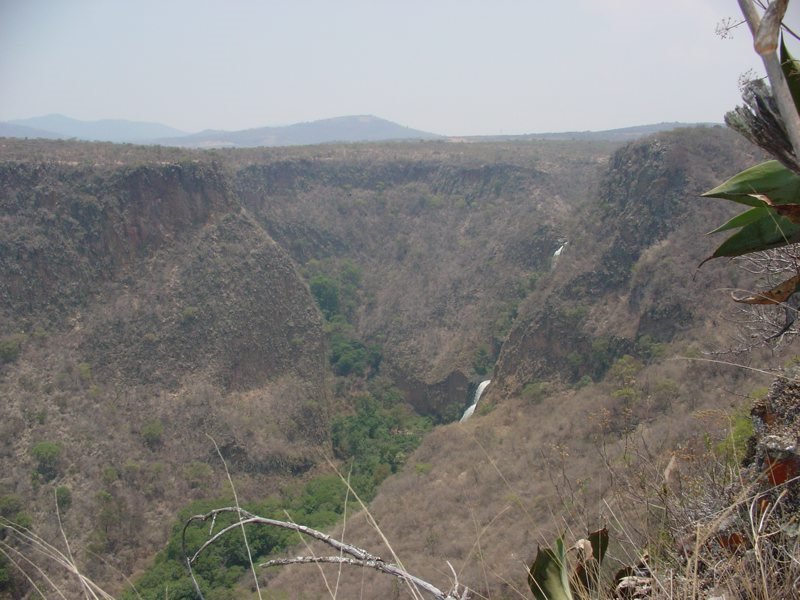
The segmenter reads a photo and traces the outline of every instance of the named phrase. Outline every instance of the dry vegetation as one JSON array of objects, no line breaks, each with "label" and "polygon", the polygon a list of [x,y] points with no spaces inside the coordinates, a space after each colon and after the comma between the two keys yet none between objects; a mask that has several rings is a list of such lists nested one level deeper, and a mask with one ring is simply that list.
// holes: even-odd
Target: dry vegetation
[{"label": "dry vegetation", "polygon": [[[537,549],[565,531],[570,541],[601,525],[615,530],[611,564],[629,564],[646,548],[661,552],[679,578],[702,566],[667,550],[687,525],[709,523],[738,497],[728,473],[700,467],[713,460],[733,468],[718,451],[731,430],[729,416],[750,402],[741,390],[769,383],[769,376],[707,360],[704,350],[728,346],[735,326],[719,314],[727,286],[748,287],[727,265],[707,267],[693,280],[694,268],[708,252],[700,234],[726,210],[693,197],[753,160],[755,152],[722,129],[677,132],[635,143],[610,157],[611,145],[561,142],[323,146],[315,148],[204,152],[65,142],[0,142],[2,167],[4,320],[0,390],[3,408],[0,496],[20,499],[44,539],[60,538],[52,511],[54,490],[68,488],[71,499],[61,518],[82,569],[118,593],[123,581],[85,551],[93,550],[126,574],[139,573],[165,541],[176,514],[189,500],[217,498],[228,489],[205,433],[217,439],[243,502],[255,502],[327,471],[320,457],[330,453],[331,414],[353,415],[357,398],[375,389],[376,374],[400,387],[402,401],[441,421],[452,420],[464,408],[469,384],[489,376],[494,381],[471,421],[435,428],[416,451],[370,472],[381,485],[369,510],[407,569],[445,588],[451,576],[447,560],[480,598],[527,598],[526,569]],[[262,573],[266,597],[326,597],[326,588],[312,566]],[[370,571],[343,571],[337,597],[404,597],[404,587]],[[318,275],[340,286],[343,321],[323,320],[304,281]],[[326,360],[323,335],[349,351],[378,348],[376,363],[331,377],[345,363]],[[347,540],[383,555],[383,541],[360,511],[343,524]],[[664,496],[663,472],[674,452],[682,462],[682,495]],[[703,496],[702,478],[714,475],[714,502]],[[752,364],[789,360],[754,352]],[[551,256],[566,238],[571,244],[554,265]],[[359,275],[345,298],[344,273]],[[237,597],[250,595],[250,581],[242,580]]]},{"label": "dry vegetation", "polygon": [[[431,433],[400,474],[386,481],[369,509],[408,570],[439,584],[450,580],[446,560],[454,565],[461,582],[477,592],[479,598],[529,598],[525,573],[539,545],[546,546],[566,530],[566,539],[576,541],[590,529],[608,525],[616,542],[608,560],[616,569],[636,561],[645,550],[655,553],[682,540],[696,524],[713,531],[712,519],[734,501],[731,497],[735,463],[722,456],[731,429],[729,416],[750,402],[723,390],[737,386],[730,368],[683,360],[674,360],[644,368],[639,375],[640,400],[632,407],[629,398],[615,395],[616,381],[557,392],[537,402],[527,398],[505,399],[467,423],[448,425]],[[285,597],[324,597],[320,579],[295,567],[265,577],[271,591],[284,589]],[[378,574],[355,572],[343,574],[340,597],[356,597],[365,589],[367,597],[392,597],[398,586]],[[349,518],[344,538],[382,554],[382,541],[360,514]],[[657,510],[664,503],[664,471],[673,453],[681,459],[680,494],[668,497],[674,505],[666,517]],[[669,556],[670,566],[683,576],[685,567],[676,556]],[[704,381],[703,386],[668,384],[664,381]],[[750,373],[738,376],[740,386],[753,379]],[[692,512],[691,504],[705,504],[706,512]],[[685,591],[668,597],[696,597]],[[716,496],[714,506],[707,497]]]}]

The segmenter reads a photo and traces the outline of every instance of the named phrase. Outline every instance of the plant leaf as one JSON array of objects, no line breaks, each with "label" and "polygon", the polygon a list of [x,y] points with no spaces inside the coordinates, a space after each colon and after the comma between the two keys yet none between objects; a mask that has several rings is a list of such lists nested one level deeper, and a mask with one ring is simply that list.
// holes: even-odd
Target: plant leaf
[{"label": "plant leaf", "polygon": [[734,257],[752,252],[761,251],[784,246],[793,243],[800,242],[800,225],[793,223],[788,219],[769,210],[766,215],[744,226],[736,233],[731,236],[709,257],[705,259],[701,265],[711,259],[721,257]]},{"label": "plant leaf", "polygon": [[784,41],[782,36],[780,47],[780,60],[783,73],[786,80],[796,107],[800,113],[800,62],[793,59],[785,45]]},{"label": "plant leaf", "polygon": [[745,539],[743,535],[735,531],[728,534],[721,534],[717,535],[717,541],[721,547],[727,550],[732,554],[737,552],[745,546]]},{"label": "plant leaf", "polygon": [[800,460],[795,456],[790,456],[777,459],[773,459],[768,456],[766,457],[767,475],[772,485],[780,485],[796,477],[800,474]]},{"label": "plant leaf", "polygon": [[589,534],[588,538],[591,544],[594,558],[600,563],[602,563],[609,544],[609,534],[607,528],[603,528]]},{"label": "plant leaf", "polygon": [[[580,540],[576,545],[585,543],[589,548],[585,551],[579,552],[580,562],[576,565],[572,580],[576,585],[580,584],[584,591],[591,591],[596,589],[599,577],[600,566],[608,547],[609,539],[608,530],[604,528],[588,534],[588,539]],[[579,589],[575,589],[576,594],[581,598],[586,594]]]},{"label": "plant leaf", "polygon": [[783,282],[769,290],[755,294],[755,295],[742,298],[733,298],[735,302],[749,304],[780,304],[788,300],[791,295],[795,293],[800,285],[800,274]]},{"label": "plant leaf", "polygon": [[564,545],[561,537],[555,540],[555,548],[539,548],[535,559],[530,568],[528,578],[529,587],[537,600],[574,600],[569,586]]},{"label": "plant leaf", "polygon": [[762,206],[761,207],[753,208],[737,215],[721,226],[708,233],[711,234],[717,233],[728,230],[742,227],[758,220],[768,215],[769,213],[769,208]]},{"label": "plant leaf", "polygon": [[781,216],[785,217],[795,224],[800,224],[800,204],[785,204],[783,205],[777,205],[773,206],[774,210]]},{"label": "plant leaf", "polygon": [[721,198],[756,207],[765,206],[764,200],[753,196],[764,195],[770,199],[773,205],[786,204],[797,204],[800,199],[800,176],[783,166],[779,161],[771,160],[744,170],[710,191],[703,193],[701,197],[712,197]]}]

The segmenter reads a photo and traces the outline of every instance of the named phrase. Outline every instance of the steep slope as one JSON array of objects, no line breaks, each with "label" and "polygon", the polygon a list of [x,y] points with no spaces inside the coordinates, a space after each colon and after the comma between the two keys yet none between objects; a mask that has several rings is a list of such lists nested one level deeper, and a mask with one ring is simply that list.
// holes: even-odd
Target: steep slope
[{"label": "steep slope", "polygon": [[[0,496],[24,498],[42,533],[53,533],[53,487],[69,488],[72,502],[64,521],[72,541],[108,557],[112,565],[129,573],[164,540],[164,527],[190,498],[216,495],[225,483],[213,475],[219,460],[207,435],[213,436],[239,482],[242,493],[265,494],[267,489],[313,467],[328,439],[325,352],[320,318],[311,296],[287,255],[241,208],[229,190],[226,175],[212,163],[144,164],[84,168],[46,160],[33,162],[4,161],[0,167],[0,296],[2,300],[3,341],[18,350],[0,366],[0,396],[3,402]],[[46,467],[42,462],[42,448],[54,449]],[[104,578],[102,565],[89,561],[90,570]]]},{"label": "steep slope", "polygon": [[[640,523],[616,521],[650,485],[656,490],[672,452],[690,462],[727,435],[731,412],[742,396],[732,397],[731,388],[741,394],[770,381],[734,367],[702,361],[701,347],[722,348],[735,326],[721,315],[730,305],[725,293],[708,292],[736,281],[737,273],[726,264],[708,265],[693,279],[696,265],[709,253],[710,245],[702,235],[730,209],[695,196],[759,158],[752,149],[725,130],[664,133],[623,148],[614,155],[591,201],[575,213],[566,233],[571,243],[522,303],[480,406],[469,422],[439,427],[410,458],[406,470],[387,480],[369,510],[392,546],[390,551],[362,514],[348,519],[345,539],[387,558],[395,552],[406,568],[446,588],[452,581],[446,560],[451,562],[461,581],[487,597],[527,597],[526,570],[539,544],[549,544],[567,528],[567,539],[578,539],[588,527],[611,526],[617,539],[631,539],[633,552],[640,552],[646,543]],[[340,581],[334,568],[327,575],[339,582],[339,594],[353,598],[367,589],[370,597],[411,597],[402,586],[375,572],[347,571]],[[317,598],[325,595],[321,578],[297,567],[265,575],[272,591],[291,590],[292,598]],[[751,358],[758,365],[765,358],[755,353]],[[627,560],[617,547],[615,558]]]},{"label": "steep slope", "polygon": [[708,291],[731,285],[740,279],[734,272],[724,270],[725,263],[707,265],[697,274],[694,269],[709,252],[704,235],[714,223],[723,222],[732,214],[730,205],[698,199],[698,195],[736,171],[735,165],[753,164],[761,155],[725,129],[689,129],[661,135],[628,145],[614,155],[597,194],[597,200],[578,215],[569,247],[552,272],[520,309],[520,315],[500,358],[497,373],[499,386],[507,392],[518,391],[527,383],[556,375],[567,381],[576,381],[582,377],[601,378],[617,357],[631,353],[641,337],[660,344],[681,339],[683,330],[696,337],[694,329],[710,318],[716,304]]},{"label": "steep slope", "polygon": [[[144,555],[164,541],[164,527],[187,500],[218,495],[221,482],[209,466],[217,463],[205,434],[213,435],[233,470],[242,497],[259,498],[289,477],[310,470],[328,446],[326,362],[319,314],[295,267],[352,261],[364,275],[353,319],[360,337],[383,347],[382,374],[391,376],[419,412],[449,420],[461,414],[471,383],[484,376],[510,327],[517,304],[549,262],[572,204],[579,205],[613,146],[563,144],[334,146],[286,151],[189,152],[173,149],[58,142],[4,141],[0,145],[3,219],[0,258],[4,348],[11,348],[0,386],[6,405],[4,461],[14,461],[2,483],[2,495],[28,499],[37,522],[48,523],[53,487],[70,488],[74,500],[66,526],[76,545],[114,553],[116,565],[129,573],[145,564]],[[340,403],[364,387],[357,377],[340,387]],[[39,463],[40,451],[58,446],[56,469]]]},{"label": "steep slope", "polygon": [[490,367],[514,319],[517,305],[539,277],[550,269],[550,258],[560,244],[571,212],[581,205],[613,146],[606,144],[567,144],[541,142],[529,144],[436,144],[337,149],[280,160],[255,154],[241,154],[235,181],[239,197],[270,233],[302,266],[317,261],[353,261],[363,274],[363,301],[355,317],[356,328],[368,341],[384,348],[384,365],[420,412],[445,420],[457,418],[466,401],[468,384],[479,380]]}]

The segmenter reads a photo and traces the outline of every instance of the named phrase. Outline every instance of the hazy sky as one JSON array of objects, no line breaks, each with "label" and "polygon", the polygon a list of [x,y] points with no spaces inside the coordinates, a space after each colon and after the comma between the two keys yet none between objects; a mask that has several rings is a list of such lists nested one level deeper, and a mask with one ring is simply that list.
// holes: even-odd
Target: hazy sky
[{"label": "hazy sky", "polygon": [[[737,78],[748,69],[764,72],[745,26],[735,29],[733,39],[720,39],[714,32],[721,19],[740,15],[734,0],[63,0],[0,0],[0,121],[58,113],[85,120],[112,118],[160,122],[189,132],[209,128],[232,130],[356,114],[373,114],[411,127],[448,135],[510,134],[571,130],[597,130],[664,121],[717,121],[739,101]],[[800,0],[792,1],[787,22],[800,28]]]}]

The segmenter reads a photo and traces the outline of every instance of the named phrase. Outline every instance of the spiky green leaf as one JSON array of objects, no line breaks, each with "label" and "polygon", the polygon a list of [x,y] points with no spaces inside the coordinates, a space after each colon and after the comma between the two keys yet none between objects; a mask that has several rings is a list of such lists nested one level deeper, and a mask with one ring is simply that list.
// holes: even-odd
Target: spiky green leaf
[{"label": "spiky green leaf", "polygon": [[720,257],[734,257],[753,252],[781,247],[793,243],[800,242],[800,225],[793,223],[788,219],[776,214],[772,209],[767,209],[766,215],[744,226],[736,233],[727,239],[707,260]]},{"label": "spiky green leaf", "polygon": [[784,41],[782,36],[780,48],[780,60],[782,69],[796,107],[800,113],[800,62],[793,59],[785,45]]},{"label": "spiky green leaf", "polygon": [[713,197],[725,199],[755,207],[765,206],[764,200],[753,196],[758,195],[765,195],[775,204],[791,204],[800,203],[800,176],[783,166],[780,162],[773,160],[757,165],[739,173],[715,188],[701,195],[705,197]]},{"label": "spiky green leaf", "polygon": [[559,537],[555,542],[555,548],[539,548],[537,555],[529,570],[528,582],[536,600],[573,600],[569,584],[563,540]]},{"label": "spiky green leaf", "polygon": [[766,207],[760,207],[756,208],[753,208],[734,217],[724,224],[709,233],[712,234],[721,232],[732,229],[743,227],[759,220],[765,217],[769,214],[770,209]]}]

